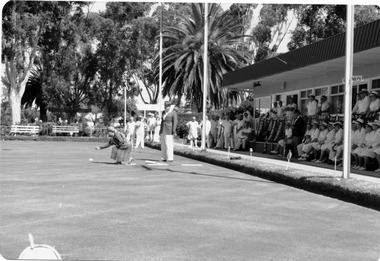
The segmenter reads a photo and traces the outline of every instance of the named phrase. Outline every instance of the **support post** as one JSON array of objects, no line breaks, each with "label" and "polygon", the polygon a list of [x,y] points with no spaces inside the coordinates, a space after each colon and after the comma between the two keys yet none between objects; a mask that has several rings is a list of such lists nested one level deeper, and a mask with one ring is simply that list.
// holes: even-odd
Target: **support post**
[{"label": "support post", "polygon": [[351,99],[352,95],[352,84],[353,62],[353,56],[354,34],[354,5],[347,5],[347,18],[346,41],[346,56],[345,79],[345,85],[344,108],[344,140],[346,145],[343,152],[343,178],[348,179],[350,175],[351,155],[351,149],[350,145],[351,135],[351,111],[352,103]]},{"label": "support post", "polygon": [[204,42],[203,46],[204,50],[203,57],[203,69],[204,73],[203,78],[203,125],[202,132],[201,149],[204,150],[206,149],[206,105],[208,81],[208,28],[208,4],[206,1],[204,11]]}]

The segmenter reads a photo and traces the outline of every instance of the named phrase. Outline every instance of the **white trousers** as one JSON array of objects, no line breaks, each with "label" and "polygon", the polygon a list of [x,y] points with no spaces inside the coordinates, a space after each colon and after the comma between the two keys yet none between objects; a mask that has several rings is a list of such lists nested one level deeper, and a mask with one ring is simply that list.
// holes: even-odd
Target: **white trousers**
[{"label": "white trousers", "polygon": [[162,135],[160,136],[161,150],[161,158],[164,160],[173,161],[174,155],[174,142],[173,135]]},{"label": "white trousers", "polygon": [[135,148],[138,148],[139,145],[141,145],[141,148],[144,148],[144,132],[139,133],[141,132],[137,133],[136,134],[136,141]]}]

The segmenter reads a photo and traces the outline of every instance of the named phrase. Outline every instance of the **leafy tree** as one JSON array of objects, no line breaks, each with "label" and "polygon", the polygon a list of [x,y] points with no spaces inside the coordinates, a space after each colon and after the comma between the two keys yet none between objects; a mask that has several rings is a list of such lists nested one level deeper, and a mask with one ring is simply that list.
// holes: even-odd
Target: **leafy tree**
[{"label": "leafy tree", "polygon": [[[164,40],[172,44],[163,49],[163,96],[178,96],[179,101],[183,95],[189,100],[193,101],[197,106],[198,110],[202,110],[202,102],[203,92],[202,88],[203,76],[203,68],[204,28],[204,4],[191,4],[192,9],[192,13],[190,17],[181,19],[181,22],[177,26],[164,26]],[[209,21],[208,49],[209,79],[208,99],[210,103],[216,107],[220,107],[226,99],[226,91],[220,89],[223,74],[243,66],[246,61],[240,52],[233,47],[242,35],[242,25],[239,21],[228,16],[229,11],[222,13],[219,4],[210,4],[208,17]],[[158,79],[158,66],[154,66],[157,68],[156,76]],[[156,65],[158,65],[158,57],[156,57]]]},{"label": "leafy tree", "polygon": [[98,74],[94,87],[96,94],[93,99],[101,108],[105,110],[107,116],[111,116],[114,110],[113,103],[116,96],[121,94],[125,87],[127,90],[127,96],[131,98],[140,94],[139,82],[142,80],[149,87],[149,71],[145,61],[149,59],[151,49],[155,47],[152,40],[156,34],[155,28],[150,25],[154,22],[143,18],[153,3],[129,2],[111,2],[106,4],[107,10],[101,14],[103,18],[99,25],[99,29],[97,33],[98,45],[97,43],[96,55]]},{"label": "leafy tree", "polygon": [[3,27],[2,52],[2,60],[5,64],[6,74],[2,79],[3,84],[7,87],[12,115],[12,124],[20,122],[21,118],[21,100],[25,90],[37,52],[39,49],[40,40],[45,36],[55,31],[55,27],[60,24],[60,21],[69,15],[75,6],[78,7],[81,3],[77,4],[74,2],[57,2],[35,1],[8,1],[3,9],[3,18],[2,23]]},{"label": "leafy tree", "polygon": [[[326,38],[345,31],[346,29],[346,5],[300,5],[297,10],[298,18],[298,24],[296,29],[294,30],[292,38],[288,45],[289,51],[312,43]],[[370,22],[380,18],[380,14],[378,6],[371,6],[355,5],[355,20],[356,26]]]},{"label": "leafy tree", "polygon": [[278,46],[279,46],[284,38],[284,36],[289,29],[288,11],[293,9],[295,5],[289,5],[277,4],[275,5],[269,4],[263,6],[260,11],[260,20],[256,27],[253,28],[252,32],[253,40],[255,44],[256,48],[256,54],[253,61],[257,62],[263,60],[272,56],[276,54]]}]

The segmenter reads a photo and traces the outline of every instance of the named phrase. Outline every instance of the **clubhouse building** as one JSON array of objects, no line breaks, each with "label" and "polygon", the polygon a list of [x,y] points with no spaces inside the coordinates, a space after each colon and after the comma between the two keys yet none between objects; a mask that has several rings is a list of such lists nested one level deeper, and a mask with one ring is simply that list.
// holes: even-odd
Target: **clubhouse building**
[{"label": "clubhouse building", "polygon": [[[254,92],[254,106],[261,112],[269,112],[272,102],[282,100],[285,106],[290,98],[293,98],[302,114],[306,113],[306,104],[309,94],[314,94],[318,101],[322,95],[327,95],[331,114],[342,114],[344,109],[344,90],[346,33],[341,33],[331,37],[260,62],[225,74],[222,83],[222,88],[227,88],[231,90]],[[352,107],[356,103],[359,91],[363,89],[370,91],[380,91],[380,19],[354,29],[353,75],[355,79],[352,88]]]}]

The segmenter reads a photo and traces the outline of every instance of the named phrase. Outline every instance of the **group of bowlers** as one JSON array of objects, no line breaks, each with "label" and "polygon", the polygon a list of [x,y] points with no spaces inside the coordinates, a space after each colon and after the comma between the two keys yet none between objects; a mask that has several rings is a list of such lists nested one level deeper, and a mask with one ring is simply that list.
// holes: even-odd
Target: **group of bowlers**
[{"label": "group of bowlers", "polygon": [[[165,109],[162,114],[160,131],[161,157],[161,161],[166,162],[172,162],[174,158],[174,137],[178,122],[177,115],[176,111],[173,110],[175,106],[171,104],[170,100],[164,103]],[[131,156],[132,144],[130,138],[128,138],[120,131],[111,126],[107,128],[110,138],[109,142],[102,146],[95,147],[96,150],[104,149],[112,146],[111,159],[115,160],[115,164],[131,164],[134,160]]]}]

